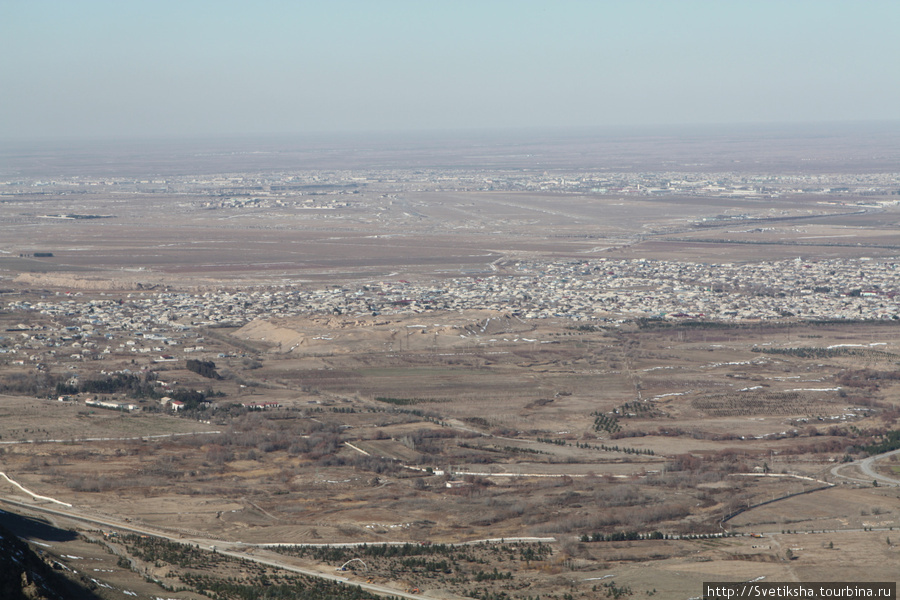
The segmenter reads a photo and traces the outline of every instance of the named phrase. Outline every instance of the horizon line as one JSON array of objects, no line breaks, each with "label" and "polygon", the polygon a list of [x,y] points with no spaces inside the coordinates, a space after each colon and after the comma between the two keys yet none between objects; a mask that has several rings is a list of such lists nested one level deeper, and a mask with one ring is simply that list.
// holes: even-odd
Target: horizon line
[{"label": "horizon line", "polygon": [[29,137],[14,136],[0,137],[0,144],[8,145],[44,144],[191,142],[286,140],[347,141],[352,139],[375,141],[381,139],[420,141],[429,137],[439,139],[499,137],[503,136],[518,137],[529,135],[601,136],[606,135],[643,137],[657,135],[672,135],[726,133],[745,133],[806,132],[831,130],[864,129],[868,131],[875,127],[900,127],[900,119],[867,119],[863,120],[694,123],[627,124],[616,125],[489,127],[340,130],[246,132],[144,133],[134,133],[83,135],[40,135]]}]

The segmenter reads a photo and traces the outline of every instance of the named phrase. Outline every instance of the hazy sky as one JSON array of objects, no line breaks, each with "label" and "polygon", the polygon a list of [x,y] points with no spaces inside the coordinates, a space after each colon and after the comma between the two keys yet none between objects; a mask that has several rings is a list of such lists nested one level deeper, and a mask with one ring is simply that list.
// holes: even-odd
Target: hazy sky
[{"label": "hazy sky", "polygon": [[837,1],[747,0],[686,1],[372,0],[285,1],[167,0],[0,0],[0,138],[15,139],[68,137],[285,133],[539,127],[595,127],[679,124],[900,120],[900,3],[896,0]]}]

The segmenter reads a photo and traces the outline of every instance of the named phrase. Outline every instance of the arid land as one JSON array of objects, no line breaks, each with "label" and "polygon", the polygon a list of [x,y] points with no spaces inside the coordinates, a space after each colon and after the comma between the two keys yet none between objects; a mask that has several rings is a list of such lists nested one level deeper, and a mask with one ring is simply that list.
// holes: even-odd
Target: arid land
[{"label": "arid land", "polygon": [[[899,455],[862,464],[861,459],[900,447],[900,321],[896,302],[900,176],[890,170],[897,146],[837,136],[830,147],[806,138],[744,141],[658,139],[489,146],[397,147],[389,152],[340,146],[323,153],[269,145],[244,154],[99,148],[87,156],[46,148],[11,157],[0,179],[0,463],[3,510],[23,516],[13,528],[62,568],[88,572],[102,598],[238,598],[215,581],[270,588],[294,568],[347,579],[367,593],[433,598],[697,597],[703,581],[896,581]],[[410,543],[391,554],[378,544]]]}]

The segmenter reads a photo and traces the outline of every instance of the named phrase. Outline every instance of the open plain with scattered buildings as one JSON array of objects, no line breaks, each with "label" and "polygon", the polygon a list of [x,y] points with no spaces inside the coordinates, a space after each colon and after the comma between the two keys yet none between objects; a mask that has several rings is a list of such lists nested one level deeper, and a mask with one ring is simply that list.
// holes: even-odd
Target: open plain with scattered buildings
[{"label": "open plain with scattered buildings", "polygon": [[900,268],[900,137],[883,132],[585,138],[581,137],[314,142],[258,141],[16,149],[3,152],[0,181],[0,495],[5,525],[40,549],[47,564],[82,578],[100,598],[238,598],[267,589],[282,596],[522,599],[699,597],[702,581],[895,581],[900,534]]}]

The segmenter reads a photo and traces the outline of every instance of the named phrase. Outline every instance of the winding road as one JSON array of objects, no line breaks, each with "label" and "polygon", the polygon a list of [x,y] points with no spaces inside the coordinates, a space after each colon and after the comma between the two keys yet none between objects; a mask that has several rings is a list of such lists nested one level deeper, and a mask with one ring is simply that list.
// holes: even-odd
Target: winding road
[{"label": "winding road", "polygon": [[[298,566],[290,556],[282,555],[267,549],[279,546],[298,545],[273,543],[251,544],[177,535],[154,528],[127,522],[121,522],[113,518],[103,518],[81,514],[77,509],[63,503],[59,508],[38,505],[13,499],[6,496],[0,496],[0,502],[11,512],[30,512],[58,518],[72,520],[103,528],[109,528],[164,539],[171,542],[190,545],[231,557],[246,560],[300,574],[329,580],[349,585],[356,585],[367,591],[380,595],[407,598],[413,600],[435,600],[432,596],[413,593],[385,585],[352,579],[340,572],[334,572],[334,567],[325,564],[319,569]],[[555,542],[555,537],[508,537],[468,541],[450,544],[462,546],[480,543]],[[308,544],[314,546],[354,547],[367,544],[365,541],[329,544]],[[59,502],[48,498],[36,497],[49,501]],[[402,544],[406,542],[392,542],[389,544]]]},{"label": "winding road", "polygon": [[267,551],[259,552],[256,545],[253,545],[199,538],[191,538],[174,535],[152,528],[79,514],[73,510],[64,510],[36,505],[0,496],[0,503],[11,512],[29,512],[86,523],[95,526],[160,538],[172,542],[191,545],[220,554],[269,566],[304,575],[316,577],[349,585],[357,585],[366,590],[379,595],[400,597],[415,600],[433,600],[433,598],[374,583],[352,580],[340,573],[329,572],[333,567],[323,565],[323,570],[302,567],[290,563],[292,558]]},{"label": "winding road", "polygon": [[[900,478],[892,477],[876,472],[873,466],[875,462],[895,455],[900,454],[900,449],[888,452],[848,463],[842,463],[831,468],[831,473],[834,477],[862,483],[871,483],[876,480],[879,485],[896,486],[900,486]],[[856,477],[841,473],[855,467],[866,477]]]}]

